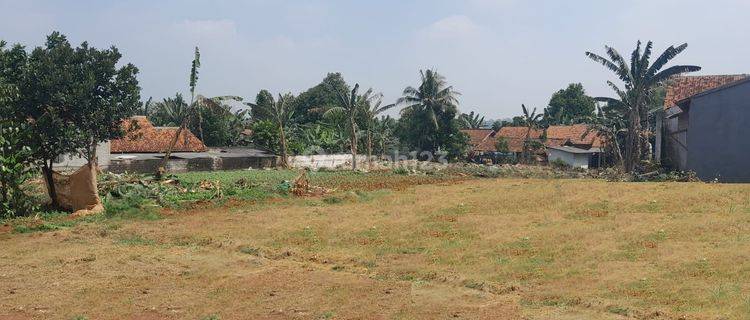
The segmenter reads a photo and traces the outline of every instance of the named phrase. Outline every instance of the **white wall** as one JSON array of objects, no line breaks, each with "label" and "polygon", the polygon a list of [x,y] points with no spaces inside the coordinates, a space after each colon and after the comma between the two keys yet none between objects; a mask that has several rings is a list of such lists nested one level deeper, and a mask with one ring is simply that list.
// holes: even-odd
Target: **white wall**
[{"label": "white wall", "polygon": [[[62,171],[67,171],[76,170],[88,162],[83,158],[76,155],[64,155],[54,164],[55,170]],[[107,142],[101,143],[97,145],[97,151],[98,164],[101,169],[105,169],[109,166],[111,158],[110,149],[110,143],[108,140]]]},{"label": "white wall", "polygon": [[[351,154],[331,154],[329,155],[320,155],[298,156],[289,156],[288,161],[289,165],[294,168],[309,168],[313,169],[326,168],[334,168],[346,165],[350,166],[352,158]],[[357,161],[358,167],[364,168],[367,162],[367,156],[363,155],[357,155]]]},{"label": "white wall", "polygon": [[590,154],[577,154],[555,149],[547,149],[548,157],[549,162],[560,160],[574,168],[581,168],[588,169],[589,166]]}]

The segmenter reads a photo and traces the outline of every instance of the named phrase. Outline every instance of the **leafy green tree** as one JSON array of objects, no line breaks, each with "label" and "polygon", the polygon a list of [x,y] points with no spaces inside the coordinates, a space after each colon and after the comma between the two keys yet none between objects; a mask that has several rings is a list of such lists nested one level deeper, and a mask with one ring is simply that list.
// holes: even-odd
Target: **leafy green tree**
[{"label": "leafy green tree", "polygon": [[366,141],[369,169],[373,168],[372,167],[373,141],[373,137],[377,124],[379,115],[395,106],[395,104],[391,104],[383,105],[382,98],[382,94],[379,93],[371,96],[366,94],[361,97],[360,103],[362,108],[361,112],[364,118],[364,129],[366,133]]},{"label": "leafy green tree", "polygon": [[264,119],[254,121],[251,128],[253,132],[251,139],[252,143],[256,146],[277,154],[280,152],[280,133],[278,124],[271,120]]},{"label": "leafy green tree", "polygon": [[544,111],[544,117],[543,121],[548,125],[566,125],[580,122],[584,118],[589,117],[594,114],[595,108],[595,103],[594,99],[586,95],[584,88],[581,83],[572,83],[565,89],[560,90],[553,94],[547,107]]},{"label": "leafy green tree", "polygon": [[459,129],[460,127],[456,118],[458,102],[457,98],[460,94],[447,84],[443,76],[432,70],[420,71],[421,83],[418,88],[410,87],[404,89],[402,98],[396,103],[405,107],[401,111],[401,118],[399,126],[401,140],[413,148],[425,151],[429,151],[435,154],[440,150],[451,149],[452,156],[458,156],[461,148],[457,148],[460,144],[460,140],[465,140]]},{"label": "leafy green tree", "polygon": [[625,144],[624,167],[626,172],[633,172],[642,159],[642,153],[648,132],[644,132],[644,121],[647,121],[650,102],[654,97],[653,91],[670,78],[677,75],[689,72],[699,71],[701,67],[690,65],[677,65],[662,70],[668,63],[687,48],[687,44],[683,44],[677,47],[670,46],[651,64],[650,60],[652,52],[652,41],[648,42],[642,52],[640,40],[631,55],[630,63],[613,48],[605,46],[608,59],[587,51],[586,55],[594,61],[600,63],[613,72],[625,85],[623,90],[612,82],[608,81],[608,85],[613,89],[617,96],[616,100],[626,109],[627,131]]},{"label": "leafy green tree", "polygon": [[0,218],[8,218],[31,214],[37,209],[37,205],[27,192],[28,181],[32,179],[36,174],[36,168],[35,163],[32,157],[33,153],[28,144],[29,135],[24,124],[19,127],[8,121],[0,121]]},{"label": "leafy green tree", "polygon": [[74,122],[74,113],[75,101],[72,101],[71,93],[76,93],[77,85],[83,80],[74,78],[77,67],[75,60],[75,51],[65,36],[55,31],[48,36],[44,46],[35,48],[29,55],[16,55],[16,58],[25,60],[10,62],[16,65],[24,73],[19,78],[19,101],[13,117],[19,121],[27,121],[29,125],[29,131],[33,138],[30,141],[33,153],[32,157],[40,162],[43,175],[47,184],[47,190],[52,202],[51,206],[55,208],[59,207],[56,190],[53,181],[53,164],[61,155],[75,153],[84,146],[75,143],[82,140]]},{"label": "leafy green tree", "polygon": [[472,110],[469,114],[463,113],[459,116],[461,123],[461,129],[481,129],[484,125],[485,116],[481,116],[477,113],[476,115]]},{"label": "leafy green tree", "polygon": [[78,152],[92,164],[96,163],[96,148],[99,143],[122,137],[124,133],[121,128],[121,122],[135,114],[140,107],[140,90],[136,76],[139,70],[133,65],[129,63],[117,69],[118,63],[122,56],[115,47],[105,50],[100,50],[91,47],[85,42],[75,50],[75,62],[78,66],[74,73],[76,79],[81,79],[76,84],[77,90],[71,94],[76,104],[72,111],[75,125],[78,129],[82,141],[75,144],[85,146]]},{"label": "leafy green tree", "polygon": [[340,105],[340,101],[339,92],[348,92],[351,90],[340,73],[328,73],[321,83],[299,94],[294,101],[295,122],[300,124],[313,123],[323,120],[323,115],[325,111]]},{"label": "leafy green tree", "polygon": [[[30,135],[25,124],[6,115],[11,114],[19,98],[17,87],[13,84],[7,83],[4,77],[9,70],[0,70],[0,218],[9,218],[30,214],[38,208],[32,198],[25,190],[28,185],[28,181],[33,178],[36,173],[36,165],[31,148],[29,147]],[[8,52],[4,50],[5,42],[0,42],[0,60],[4,60],[4,55]]]},{"label": "leafy green tree", "polygon": [[267,90],[263,89],[257,94],[255,102],[253,105],[250,105],[251,109],[251,116],[253,120],[258,119],[267,119],[271,117],[271,115],[267,114],[266,111],[272,109],[275,102],[273,95]]},{"label": "leafy green tree", "polygon": [[122,119],[133,114],[140,105],[139,87],[136,78],[137,68],[130,64],[117,68],[121,56],[116,48],[101,50],[89,47],[85,42],[76,48],[72,47],[65,36],[56,31],[48,36],[44,46],[35,48],[31,53],[26,53],[24,48],[18,45],[9,51],[3,50],[0,69],[5,75],[5,79],[14,83],[20,93],[14,107],[2,116],[16,123],[25,123],[30,135],[29,146],[32,153],[31,157],[40,163],[53,208],[59,207],[56,190],[52,180],[54,163],[61,155],[78,153],[87,158],[91,164],[95,162],[95,144],[123,135],[120,126]]}]

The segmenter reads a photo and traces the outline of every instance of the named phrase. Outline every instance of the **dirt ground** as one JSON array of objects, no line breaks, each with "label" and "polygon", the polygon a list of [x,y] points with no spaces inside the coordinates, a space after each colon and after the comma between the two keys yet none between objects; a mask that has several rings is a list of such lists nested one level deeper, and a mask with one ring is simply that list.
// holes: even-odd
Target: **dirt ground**
[{"label": "dirt ground", "polygon": [[79,224],[66,230],[20,234],[0,231],[0,319],[629,319],[750,319],[750,190],[750,186],[689,183],[614,183],[591,180],[530,180],[500,179],[424,185],[397,191],[349,192],[321,198],[302,198],[173,213],[157,221],[116,221]]}]

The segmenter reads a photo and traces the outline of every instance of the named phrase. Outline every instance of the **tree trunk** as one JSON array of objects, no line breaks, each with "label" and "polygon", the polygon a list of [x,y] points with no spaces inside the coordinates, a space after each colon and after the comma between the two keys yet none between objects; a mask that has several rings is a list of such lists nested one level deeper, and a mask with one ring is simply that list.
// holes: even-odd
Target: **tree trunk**
[{"label": "tree trunk", "polygon": [[280,137],[281,138],[282,156],[281,164],[282,168],[288,168],[288,159],[287,146],[285,134],[283,124],[279,123]]},{"label": "tree trunk", "polygon": [[357,151],[356,127],[356,125],[355,120],[352,116],[350,119],[351,125],[351,143],[352,165],[352,170],[355,171],[357,170],[357,163],[356,159]]},{"label": "tree trunk", "polygon": [[183,123],[181,124],[166,151],[164,157],[161,162],[157,170],[156,175],[159,180],[166,171],[166,165],[176,144],[181,133],[187,121],[183,119]]},{"label": "tree trunk", "polygon": [[640,116],[640,112],[638,107],[631,109],[630,113],[627,136],[626,135],[625,157],[624,166],[625,172],[629,173],[633,172],[640,159],[641,143],[640,133],[641,129]]},{"label": "tree trunk", "polygon": [[523,157],[523,161],[526,165],[531,163],[530,158],[530,153],[529,149],[530,141],[530,135],[532,128],[528,126],[526,137],[524,144],[523,151],[524,156]]},{"label": "tree trunk", "polygon": [[367,133],[367,143],[368,163],[368,170],[372,170],[372,135],[370,130],[368,130]]},{"label": "tree trunk", "polygon": [[205,143],[203,131],[202,126],[202,121],[203,119],[200,110],[198,110],[198,128],[200,140],[204,143]]},{"label": "tree trunk", "polygon": [[42,171],[45,178],[48,194],[51,200],[51,205],[52,209],[59,209],[59,202],[58,202],[56,190],[53,179],[53,160],[49,160],[48,164],[46,160],[42,167]]}]

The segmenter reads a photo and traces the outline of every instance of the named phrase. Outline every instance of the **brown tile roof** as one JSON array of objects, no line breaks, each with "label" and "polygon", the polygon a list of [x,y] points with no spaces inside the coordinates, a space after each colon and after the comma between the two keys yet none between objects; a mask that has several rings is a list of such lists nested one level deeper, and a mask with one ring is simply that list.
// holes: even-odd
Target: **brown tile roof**
[{"label": "brown tile roof", "polygon": [[494,139],[491,138],[494,134],[494,130],[490,129],[464,129],[460,131],[466,134],[469,138],[469,143],[473,151],[494,151]]},{"label": "brown tile roof", "polygon": [[[556,146],[562,145],[567,141],[574,145],[590,145],[591,147],[598,148],[602,147],[602,139],[597,133],[592,131],[584,137],[589,127],[585,124],[575,124],[577,125],[561,126],[550,126],[547,130],[547,140],[555,140],[562,141],[562,143]],[[550,145],[556,145],[551,142]]]},{"label": "brown tile roof", "polygon": [[498,140],[501,136],[507,142],[509,151],[514,152],[523,152],[523,147],[527,137],[527,132],[529,134],[529,138],[533,140],[538,140],[541,136],[543,132],[542,130],[533,130],[529,133],[528,128],[524,127],[509,127],[507,126],[500,129],[495,136]]},{"label": "brown tile roof", "polygon": [[[178,129],[177,127],[154,127],[152,123],[144,116],[136,116],[122,122],[122,127],[127,133],[125,137],[111,141],[111,153],[161,153],[165,152],[175,135]],[[202,141],[195,136],[188,130],[183,130],[180,135],[174,148],[173,152],[202,152],[208,150]],[[137,127],[131,130],[133,123],[137,123]]]},{"label": "brown tile roof", "polygon": [[[602,147],[603,142],[601,137],[597,133],[592,131],[584,139],[583,136],[587,130],[587,125],[583,124],[577,124],[568,126],[551,126],[546,129],[546,139],[544,143],[546,147],[559,146],[567,144],[597,148]],[[496,135],[496,138],[503,137],[508,143],[509,150],[513,152],[522,152],[528,128],[524,127],[502,127]],[[533,140],[539,140],[544,132],[543,130],[532,130],[529,137]]]},{"label": "brown tile roof", "polygon": [[716,75],[694,76],[678,76],[670,79],[666,89],[666,94],[664,102],[664,108],[666,109],[675,106],[677,102],[684,99],[708,90],[737,81],[741,80],[749,76],[745,74],[740,74],[736,75]]}]

